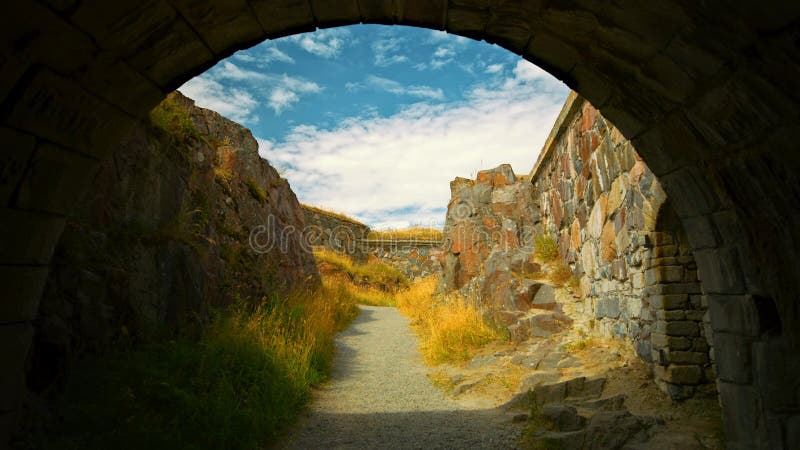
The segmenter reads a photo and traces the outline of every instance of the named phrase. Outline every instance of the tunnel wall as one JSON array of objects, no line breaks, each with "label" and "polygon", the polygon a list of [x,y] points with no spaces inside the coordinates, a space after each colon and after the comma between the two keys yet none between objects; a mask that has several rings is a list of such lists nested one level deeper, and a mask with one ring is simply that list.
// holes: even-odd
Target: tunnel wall
[{"label": "tunnel wall", "polygon": [[632,342],[640,358],[653,365],[656,381],[675,399],[692,396],[699,385],[714,383],[715,377],[709,356],[710,328],[692,251],[680,222],[670,206],[662,186],[628,140],[587,101],[573,93],[569,97],[530,175],[533,191],[533,202],[539,209],[535,226],[539,233],[550,234],[557,242],[560,255],[580,280],[580,295],[573,308],[587,320],[591,331],[598,336],[623,338]]}]

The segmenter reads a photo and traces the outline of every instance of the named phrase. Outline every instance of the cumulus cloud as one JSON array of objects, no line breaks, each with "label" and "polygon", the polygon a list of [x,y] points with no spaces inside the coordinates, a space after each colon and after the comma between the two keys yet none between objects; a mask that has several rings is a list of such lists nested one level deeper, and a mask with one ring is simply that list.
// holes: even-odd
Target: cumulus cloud
[{"label": "cumulus cloud", "polygon": [[[456,176],[473,177],[478,170],[491,168],[503,163],[511,163],[518,174],[525,174],[531,169],[568,92],[565,86],[528,62],[519,61],[509,75],[472,88],[464,101],[431,104],[426,102],[416,103],[389,117],[354,117],[342,120],[335,126],[327,129],[307,126],[296,126],[281,143],[259,138],[260,154],[276,165],[288,168],[286,175],[301,200],[347,213],[375,226],[399,227],[417,224],[442,223],[449,196],[449,181]],[[367,77],[364,82],[390,89],[398,87],[391,80]]]},{"label": "cumulus cloud", "polygon": [[330,28],[318,30],[312,33],[306,33],[289,36],[282,39],[297,45],[304,50],[312,54],[325,58],[332,59],[338,57],[342,50],[351,43],[351,32],[343,28]]},{"label": "cumulus cloud", "polygon": [[503,71],[504,65],[499,63],[497,64],[492,64],[487,66],[484,71],[488,74],[495,74]]},{"label": "cumulus cloud", "polygon": [[[299,77],[267,73],[245,69],[229,61],[223,61],[206,73],[191,80],[178,89],[186,95],[194,99],[199,106],[214,110],[238,122],[252,123],[259,118],[252,114],[260,101],[264,102],[278,115],[299,101],[302,96],[319,93],[323,89],[317,84]],[[236,87],[227,87],[220,81],[234,81]]]},{"label": "cumulus cloud", "polygon": [[290,64],[295,64],[295,59],[275,46],[273,42],[268,41],[255,48],[247,51],[239,51],[233,55],[233,59],[243,62],[254,64],[260,68],[265,68],[274,62],[278,62]]},{"label": "cumulus cloud", "polygon": [[233,87],[226,87],[217,81],[201,76],[188,81],[179,89],[181,93],[194,100],[198,106],[213,110],[235,121],[247,124],[255,122],[259,119],[253,113],[259,103],[248,91]]},{"label": "cumulus cloud", "polygon": [[361,82],[349,82],[345,84],[345,89],[351,92],[367,89],[388,92],[397,95],[405,95],[419,98],[437,100],[444,100],[444,94],[442,89],[423,85],[412,85],[406,86],[397,81],[386,78],[373,75],[369,75]]},{"label": "cumulus cloud", "polygon": [[386,38],[378,39],[373,42],[371,46],[374,54],[374,64],[377,66],[384,67],[400,63],[406,62],[409,60],[407,56],[403,54],[401,54],[402,46],[404,39],[395,37],[388,37]]}]

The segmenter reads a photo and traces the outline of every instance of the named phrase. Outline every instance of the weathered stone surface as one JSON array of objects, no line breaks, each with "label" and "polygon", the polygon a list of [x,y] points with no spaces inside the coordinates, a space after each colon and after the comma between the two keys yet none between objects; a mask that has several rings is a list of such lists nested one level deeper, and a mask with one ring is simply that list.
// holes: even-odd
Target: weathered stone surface
[{"label": "weathered stone surface", "polygon": [[[570,97],[531,176],[534,197],[538,198],[542,230],[559,236],[562,261],[575,264],[581,274],[580,292],[590,306],[594,321],[593,332],[606,337],[623,337],[632,341],[640,357],[649,362],[658,362],[666,357],[661,350],[701,353],[711,350],[699,324],[705,313],[705,306],[691,302],[691,296],[700,294],[701,290],[691,246],[681,223],[659,181],[618,129],[610,125],[597,110],[577,97]],[[702,373],[709,367],[708,357],[683,355],[677,360],[695,362]],[[694,393],[694,388],[681,389],[679,384],[661,382],[661,388]]]},{"label": "weathered stone surface", "polygon": [[542,414],[556,430],[564,432],[575,431],[582,429],[586,423],[586,418],[578,414],[576,408],[572,406],[560,404],[547,404],[542,407]]},{"label": "weathered stone surface", "polygon": [[[173,326],[206,316],[211,305],[223,305],[235,300],[258,302],[269,292],[278,292],[317,282],[318,276],[312,254],[300,236],[305,222],[299,205],[287,182],[257,154],[258,145],[248,130],[210,111],[195,107],[193,101],[176,93],[169,98],[170,106],[194,125],[191,134],[145,123],[135,128],[112,160],[102,163],[97,174],[87,180],[95,187],[82,198],[60,240],[38,313],[29,311],[35,304],[16,312],[25,321],[37,314],[35,343],[31,356],[30,386],[37,391],[45,390],[61,375],[78,351],[101,351],[123,332],[136,335],[146,323]],[[44,159],[42,176],[58,172],[62,160],[55,156]],[[18,276],[36,276],[32,271]]]},{"label": "weathered stone surface", "polygon": [[0,372],[0,414],[14,411],[18,409],[26,393],[24,364],[30,346],[33,329],[30,324],[22,323],[0,325],[0,358],[4,361],[7,368],[14,368],[14,370],[5,370]]}]

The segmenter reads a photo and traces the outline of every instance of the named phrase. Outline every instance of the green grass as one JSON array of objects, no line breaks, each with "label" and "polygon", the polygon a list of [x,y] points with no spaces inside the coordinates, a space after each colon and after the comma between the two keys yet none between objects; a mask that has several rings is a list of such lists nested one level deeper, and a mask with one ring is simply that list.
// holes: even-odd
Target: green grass
[{"label": "green grass", "polygon": [[245,183],[251,196],[263,204],[267,202],[267,197],[266,193],[263,188],[256,183],[256,181],[251,178],[246,178]]},{"label": "green grass", "polygon": [[152,110],[149,115],[151,123],[168,133],[180,138],[194,137],[199,139],[200,135],[186,110],[179,105],[171,96],[169,96]]},{"label": "green grass", "polygon": [[355,302],[346,289],[336,283],[326,283],[322,288],[290,295],[273,304],[252,308],[237,307],[220,314],[201,332],[188,333],[169,339],[152,339],[136,344],[121,344],[111,353],[79,362],[73,371],[58,410],[58,419],[45,432],[29,437],[29,447],[55,449],[256,449],[271,443],[286,426],[292,422],[308,400],[311,386],[325,379],[333,356],[333,336],[357,315]]}]

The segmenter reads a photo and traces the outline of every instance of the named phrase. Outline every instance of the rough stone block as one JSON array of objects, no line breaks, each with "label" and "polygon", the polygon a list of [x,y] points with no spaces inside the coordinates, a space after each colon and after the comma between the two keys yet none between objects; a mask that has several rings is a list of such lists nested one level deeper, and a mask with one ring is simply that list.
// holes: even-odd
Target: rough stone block
[{"label": "rough stone block", "polygon": [[306,0],[249,0],[268,37],[272,39],[297,33],[314,31],[316,27],[311,9],[310,3]]},{"label": "rough stone block", "polygon": [[10,266],[0,265],[0,314],[0,324],[5,323],[20,322],[33,320],[37,315],[40,300],[48,271],[47,266]]},{"label": "rough stone block", "polygon": [[31,80],[13,106],[8,122],[14,126],[29,133],[44,137],[63,146],[97,158],[103,158],[107,151],[117,145],[124,134],[133,124],[132,118],[124,114],[117,109],[87,92],[72,81],[41,69]]},{"label": "rough stone block", "polygon": [[[253,41],[262,36],[264,32],[255,16],[251,12],[246,0],[230,0],[213,2],[193,0],[178,0],[173,3],[183,16],[202,37],[204,41],[215,54],[222,54],[232,46],[240,43]],[[358,18],[357,8],[353,17]],[[342,6],[343,11],[351,12]]]},{"label": "rough stone block", "polygon": [[671,200],[672,205],[679,217],[684,218],[706,215],[717,208],[719,201],[715,193],[709,184],[706,177],[697,166],[688,166],[664,176],[660,179],[666,192]]},{"label": "rough stone block", "polygon": [[557,38],[550,34],[545,32],[540,32],[535,34],[528,47],[527,54],[532,55],[536,55],[536,58],[552,68],[554,68],[563,73],[568,73],[575,65],[579,61],[580,56],[576,48],[568,44],[562,39]]},{"label": "rough stone block", "polygon": [[740,268],[739,255],[735,248],[716,248],[695,251],[694,255],[698,266],[698,275],[702,282],[704,293],[737,294],[743,294],[745,286],[743,274]]},{"label": "rough stone block", "polygon": [[653,332],[651,335],[651,342],[654,347],[659,349],[682,350],[689,350],[692,346],[692,340],[686,337],[669,336],[665,334],[657,332]]},{"label": "rough stone block", "polygon": [[679,310],[657,310],[656,313],[656,319],[663,321],[680,321],[686,319],[686,312]]},{"label": "rough stone block", "polygon": [[753,424],[757,423],[757,419],[761,414],[761,409],[758,397],[753,387],[749,386],[734,384],[720,380],[717,384],[722,408],[723,424],[727,441],[736,443],[740,449],[757,448],[762,447],[758,441],[758,435],[753,432]]},{"label": "rough stone block", "polygon": [[701,366],[706,364],[709,362],[707,353],[675,350],[666,349],[664,352],[665,358],[668,363],[697,365]]},{"label": "rough stone block", "polygon": [[37,149],[30,162],[29,168],[19,188],[15,206],[23,209],[34,210],[64,214],[72,208],[75,201],[81,197],[85,189],[91,181],[97,165],[97,160],[64,149],[51,144],[43,144]]},{"label": "rough stone block", "polygon": [[697,323],[689,321],[658,321],[656,324],[655,331],[664,334],[671,336],[699,336],[699,328]]},{"label": "rough stone block", "polygon": [[645,295],[663,295],[686,294],[698,294],[702,291],[699,283],[676,283],[674,284],[659,284],[645,287]]},{"label": "rough stone block", "polygon": [[35,139],[32,135],[23,134],[5,127],[0,127],[0,141],[3,142],[4,150],[0,158],[0,205],[5,206],[9,204],[12,195],[17,188],[18,184],[22,179],[29,160],[35,146]]},{"label": "rough stone block", "polygon": [[666,367],[662,366],[655,366],[654,369],[657,377],[669,383],[684,385],[695,385],[700,383],[703,379],[703,372],[701,368],[695,365],[677,365],[673,364]]},{"label": "rough stone block", "polygon": [[583,416],[578,415],[576,407],[560,404],[550,404],[542,406],[542,414],[556,430],[565,432],[574,431],[581,429],[585,426],[586,420]]},{"label": "rough stone block", "polygon": [[752,379],[752,368],[751,345],[750,341],[745,337],[733,334],[720,332],[714,333],[714,359],[720,380],[740,384],[749,384]]},{"label": "rough stone block", "polygon": [[[187,68],[197,68],[209,65],[215,60],[215,56],[184,20],[175,20],[167,28],[159,30],[151,36],[147,43],[136,49],[134,53],[126,60],[131,66],[141,72],[165,90],[175,89],[181,86],[188,77]],[[166,59],[164,55],[170,55]]]},{"label": "rough stone block", "polygon": [[342,1],[328,0],[311,0],[312,9],[317,25],[321,28],[351,24],[360,22],[359,3],[355,0]]},{"label": "rough stone block", "polygon": [[408,0],[401,2],[397,2],[397,17],[399,22],[405,25],[418,26],[440,30],[444,29],[444,19],[446,15],[447,4],[446,0]]},{"label": "rough stone block", "polygon": [[618,318],[620,314],[619,298],[613,297],[606,297],[598,299],[596,308],[595,313],[595,317],[598,318],[606,317],[613,318]]},{"label": "rough stone block", "polygon": [[683,281],[684,269],[682,266],[661,266],[648,269],[645,271],[646,283],[648,285],[653,285],[661,283],[678,283]]},{"label": "rough stone block", "polygon": [[390,25],[396,23],[395,12],[395,2],[386,2],[378,0],[369,0],[367,1],[359,1],[359,9],[363,23],[373,23]]},{"label": "rough stone block", "polygon": [[20,406],[26,391],[25,386],[25,362],[33,334],[33,327],[28,323],[16,323],[18,324],[0,325],[0,361],[3,361],[3,367],[0,371],[0,413],[18,410]]},{"label": "rough stone block", "polygon": [[683,310],[688,307],[689,299],[687,294],[670,294],[668,295],[653,295],[649,297],[650,306],[655,310]]},{"label": "rough stone block", "polygon": [[735,295],[707,295],[708,309],[711,320],[712,327],[715,332],[727,332],[746,335],[755,337],[759,335],[758,313],[751,296]]},{"label": "rough stone block", "polygon": [[11,209],[0,209],[0,217],[4,217],[0,224],[0,235],[7,236],[14,236],[14,239],[5,239],[0,242],[0,263],[15,264],[26,264],[41,265],[49,262],[64,226],[64,219],[56,216],[40,214]]}]

